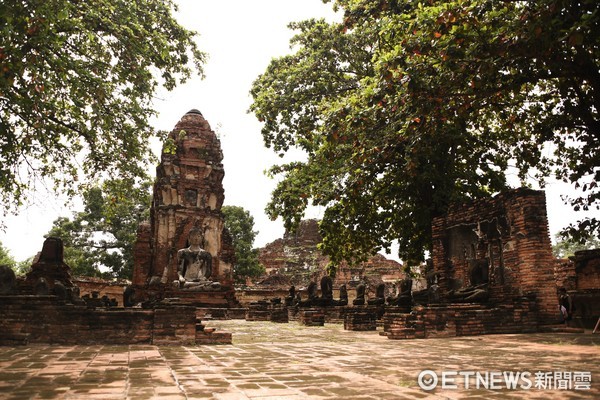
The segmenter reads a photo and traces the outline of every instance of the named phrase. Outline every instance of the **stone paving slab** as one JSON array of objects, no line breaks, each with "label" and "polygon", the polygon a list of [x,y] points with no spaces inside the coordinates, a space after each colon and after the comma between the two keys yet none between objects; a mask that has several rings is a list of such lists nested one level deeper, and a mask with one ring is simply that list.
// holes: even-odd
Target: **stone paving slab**
[{"label": "stone paving slab", "polygon": [[[528,399],[587,399],[600,398],[600,334],[559,334],[497,335],[392,341],[374,332],[348,332],[340,324],[328,324],[324,327],[305,327],[296,323],[282,324],[234,320],[230,321],[210,321],[210,325],[233,333],[233,344],[214,346],[159,346],[141,345],[119,346],[69,346],[35,345],[19,347],[0,347],[0,399],[25,399],[249,399],[253,400],[300,399]],[[533,388],[529,390],[490,390],[476,387],[473,380],[467,390],[463,379],[456,379],[457,389],[442,388],[426,391],[419,387],[417,377],[422,370],[432,370],[441,377],[442,371],[474,371],[482,373],[509,371],[530,372],[590,372],[592,381],[590,390],[544,390]]]}]

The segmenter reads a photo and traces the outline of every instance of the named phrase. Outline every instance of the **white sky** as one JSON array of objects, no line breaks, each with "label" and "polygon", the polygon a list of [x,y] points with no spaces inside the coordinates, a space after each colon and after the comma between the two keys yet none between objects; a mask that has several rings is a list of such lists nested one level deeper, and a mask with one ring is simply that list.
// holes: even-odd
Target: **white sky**
[{"label": "white sky", "polygon": [[[220,0],[177,0],[180,9],[176,17],[182,25],[199,33],[198,44],[200,49],[208,53],[210,58],[205,66],[206,79],[194,78],[171,92],[160,92],[155,104],[160,116],[153,123],[156,128],[171,131],[182,116],[192,108],[199,109],[220,138],[224,155],[225,178],[223,182],[225,190],[225,204],[243,206],[255,219],[255,229],[259,232],[254,246],[260,247],[282,236],[284,231],[282,221],[270,221],[264,213],[264,209],[276,184],[262,173],[270,166],[282,160],[264,146],[260,132],[261,125],[252,114],[245,113],[251,103],[249,92],[252,82],[264,71],[272,58],[289,53],[289,40],[294,33],[287,28],[289,22],[312,18],[338,19],[331,9],[331,4],[324,4],[319,0]],[[70,217],[73,210],[65,208],[62,201],[52,198],[38,200],[36,205],[23,210],[19,215],[6,218],[7,231],[0,231],[0,242],[9,249],[14,259],[23,260],[41,250],[43,235],[47,233],[58,216]],[[571,191],[570,187],[560,184],[548,186],[547,195],[550,230],[552,235],[576,218],[571,210],[562,204],[559,194]],[[319,217],[320,210],[312,210],[308,217]]]}]

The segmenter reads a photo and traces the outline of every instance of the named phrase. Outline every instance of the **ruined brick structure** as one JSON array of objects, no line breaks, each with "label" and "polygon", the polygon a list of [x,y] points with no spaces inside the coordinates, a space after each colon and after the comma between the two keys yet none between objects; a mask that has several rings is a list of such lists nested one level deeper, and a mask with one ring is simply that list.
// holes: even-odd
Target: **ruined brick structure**
[{"label": "ruined brick structure", "polygon": [[432,270],[427,273],[431,288],[438,286],[434,303],[413,306],[411,314],[401,310],[386,309],[384,317],[384,335],[391,339],[401,339],[505,333],[524,333],[537,331],[541,325],[558,323],[558,300],[554,275],[554,261],[548,229],[544,192],[525,189],[517,189],[502,193],[492,198],[452,205],[445,216],[433,220],[432,227],[433,250],[432,255]]},{"label": "ruined brick structure", "polygon": [[554,270],[557,288],[565,288],[569,294],[574,304],[573,319],[573,324],[580,327],[593,328],[600,314],[600,249],[584,250],[575,252],[575,255],[567,259],[556,260]]},{"label": "ruined brick structure", "polygon": [[[0,291],[0,345],[25,345],[30,343],[83,344],[186,344],[200,344],[231,343],[231,334],[202,328],[196,308],[174,301],[155,303],[153,308],[124,308],[106,302],[98,297],[98,293],[120,295],[122,304],[123,288],[120,284],[115,284],[91,278],[84,280],[70,278],[70,268],[63,260],[63,244],[60,238],[47,238],[30,271],[25,278],[9,279]],[[91,299],[84,300],[88,291],[97,294]],[[84,297],[79,297],[80,289]]]},{"label": "ruined brick structure", "polygon": [[91,309],[85,306],[66,304],[55,296],[15,295],[17,296],[0,296],[0,345],[24,345],[32,343],[45,343],[66,345],[89,344],[152,344],[156,345],[223,344],[231,344],[231,333],[205,329],[197,317],[195,307],[180,305],[160,305],[152,309],[105,308]]},{"label": "ruined brick structure", "polygon": [[[259,260],[265,267],[268,274],[280,274],[289,278],[289,283],[299,288],[307,286],[311,281],[318,282],[325,273],[325,268],[330,261],[316,246],[323,240],[318,230],[318,221],[314,219],[302,220],[296,232],[286,232],[283,237],[268,244],[259,250]],[[342,284],[346,284],[350,287],[354,287],[361,281],[367,282],[370,290],[374,293],[374,289],[381,282],[393,282],[404,277],[402,265],[396,261],[387,259],[382,255],[378,254],[357,266],[351,267],[344,263],[339,266],[333,284],[336,289]]]},{"label": "ruined brick structure", "polygon": [[134,264],[133,286],[142,287],[152,281],[167,285],[177,279],[177,251],[188,246],[187,240],[190,230],[195,227],[202,231],[204,243],[202,247],[212,255],[212,271],[211,280],[227,284],[231,283],[231,271],[233,260],[233,249],[230,236],[224,232],[224,224],[221,209],[224,199],[222,153],[219,140],[199,111],[191,110],[178,122],[165,143],[155,182],[150,224],[141,224],[138,231],[138,239],[134,249],[135,266]]},{"label": "ruined brick structure", "polygon": [[121,281],[105,280],[100,278],[79,276],[73,278],[73,283],[79,288],[80,294],[82,297],[86,295],[91,296],[95,293],[98,293],[98,297],[106,296],[111,299],[115,299],[119,306],[123,306],[123,294],[125,289],[129,283],[128,281]]},{"label": "ruined brick structure", "polygon": [[320,272],[322,268],[314,268],[327,265],[329,259],[315,248],[322,240],[318,230],[318,223],[316,219],[302,220],[296,232],[285,231],[283,238],[276,239],[276,240],[259,249],[259,261],[265,268],[268,275],[277,274],[284,275],[290,279],[290,283],[295,285],[306,284],[313,278],[311,275],[316,271]]},{"label": "ruined brick structure", "polygon": [[445,296],[452,290],[459,290],[469,286],[486,283],[489,291],[489,304],[508,304],[515,298],[531,295],[535,297],[538,314],[538,321],[543,324],[556,322],[558,302],[555,286],[553,269],[554,263],[549,235],[544,192],[525,189],[516,189],[499,194],[493,198],[480,200],[465,204],[458,204],[451,206],[446,216],[434,220],[432,226],[433,250],[432,254],[434,270],[438,277],[439,288],[443,301],[452,302]]},{"label": "ruined brick structure", "polygon": [[43,244],[42,251],[37,254],[34,259],[30,270],[27,274],[21,290],[24,292],[34,293],[36,284],[37,286],[42,279],[50,291],[58,284],[62,284],[65,288],[71,288],[74,286],[70,272],[70,267],[65,264],[63,260],[63,244],[61,238],[47,237]]}]

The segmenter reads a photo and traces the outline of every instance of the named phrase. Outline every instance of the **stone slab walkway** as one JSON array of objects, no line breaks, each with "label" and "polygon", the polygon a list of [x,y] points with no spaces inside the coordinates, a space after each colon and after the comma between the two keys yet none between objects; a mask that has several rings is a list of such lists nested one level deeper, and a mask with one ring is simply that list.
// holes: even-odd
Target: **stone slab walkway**
[{"label": "stone slab walkway", "polygon": [[[392,341],[374,332],[347,332],[338,324],[307,328],[294,323],[283,324],[235,321],[209,321],[206,325],[233,332],[233,345],[209,346],[68,346],[34,345],[22,347],[0,347],[0,399],[7,399],[214,399],[440,399],[600,399],[600,334],[570,334],[490,335],[486,336]],[[440,387],[443,371],[477,372],[481,374],[508,371],[529,372],[533,387],[529,389],[506,389],[504,381],[500,382],[503,389],[485,389],[482,382],[478,390],[472,378],[466,390],[464,379],[455,379],[456,389]],[[416,377],[424,370],[434,370],[440,382],[432,391],[421,390]],[[556,379],[559,389],[540,389],[535,387],[534,373],[540,371]],[[583,382],[576,382],[573,373],[585,372]],[[580,391],[573,388],[575,384],[591,387]],[[572,389],[561,389],[568,382]]]}]

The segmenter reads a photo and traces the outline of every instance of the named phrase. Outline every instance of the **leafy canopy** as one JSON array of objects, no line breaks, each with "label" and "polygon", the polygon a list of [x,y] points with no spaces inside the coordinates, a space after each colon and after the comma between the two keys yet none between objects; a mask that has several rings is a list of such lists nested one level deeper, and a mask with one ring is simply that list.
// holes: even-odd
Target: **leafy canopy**
[{"label": "leafy canopy", "polygon": [[555,257],[560,258],[566,258],[574,256],[575,252],[583,250],[591,250],[600,248],[600,238],[590,236],[582,237],[577,240],[573,238],[564,239],[559,233],[555,237],[556,243],[552,247],[553,253]]},{"label": "leafy canopy", "polygon": [[[418,261],[431,246],[431,219],[444,213],[451,202],[491,195],[508,187],[504,171],[515,166],[524,185],[530,174],[542,181],[550,175],[582,187],[584,195],[569,199],[573,207],[586,209],[600,206],[599,126],[600,92],[600,19],[598,2],[590,0],[578,1],[499,2],[488,0],[431,1],[339,0],[333,4],[344,11],[343,24],[311,20],[289,25],[299,33],[291,40],[296,53],[273,60],[265,71],[254,83],[251,91],[254,101],[250,109],[264,124],[262,133],[267,146],[282,154],[295,147],[305,151],[307,160],[274,166],[270,174],[282,176],[266,209],[272,218],[283,217],[287,229],[296,227],[309,203],[326,207],[320,227],[324,238],[322,246],[334,263],[359,260],[381,248],[388,249],[395,238],[399,240],[399,256],[410,262]],[[599,221],[591,218],[576,228],[599,232]]]},{"label": "leafy canopy", "polygon": [[244,284],[246,277],[258,277],[265,273],[265,268],[259,263],[257,250],[253,248],[254,241],[258,232],[254,231],[254,220],[248,211],[238,206],[224,206],[221,210],[224,216],[224,223],[232,237],[233,245],[235,250],[236,262],[233,268],[233,276],[235,281]]},{"label": "leafy canopy", "polygon": [[89,0],[83,1],[61,0],[3,0],[0,4],[0,133],[0,191],[4,213],[19,206],[27,196],[27,191],[47,178],[58,189],[74,196],[86,177],[94,177],[106,170],[109,175],[128,177],[141,176],[151,154],[148,140],[153,133],[147,119],[155,113],[151,106],[154,94],[160,84],[169,90],[187,79],[195,69],[201,75],[205,57],[193,40],[195,33],[180,26],[171,14],[175,8],[173,0]]},{"label": "leafy canopy", "polygon": [[5,265],[13,269],[15,269],[17,263],[10,253],[10,251],[4,247],[4,246],[0,241],[0,265]]},{"label": "leafy canopy", "polygon": [[88,189],[83,193],[84,211],[74,213],[72,218],[61,217],[54,221],[53,226],[46,236],[60,237],[63,241],[65,263],[71,267],[74,276],[93,276],[107,278],[131,279],[133,268],[133,249],[137,236],[137,229],[140,222],[148,219],[151,200],[150,181],[136,181],[125,179],[106,180],[102,185]]}]

